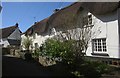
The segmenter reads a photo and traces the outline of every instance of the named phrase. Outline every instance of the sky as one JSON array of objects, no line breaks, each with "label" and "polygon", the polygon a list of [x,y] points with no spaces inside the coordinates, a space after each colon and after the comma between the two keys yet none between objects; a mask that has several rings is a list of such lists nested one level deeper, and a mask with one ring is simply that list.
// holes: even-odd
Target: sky
[{"label": "sky", "polygon": [[57,8],[62,8],[71,4],[73,2],[2,2],[2,26],[0,28],[3,28],[15,25],[17,22],[19,25],[19,27],[22,32],[24,32],[30,27],[34,24],[34,22],[43,20],[44,19],[48,17],[53,14],[53,10]]}]

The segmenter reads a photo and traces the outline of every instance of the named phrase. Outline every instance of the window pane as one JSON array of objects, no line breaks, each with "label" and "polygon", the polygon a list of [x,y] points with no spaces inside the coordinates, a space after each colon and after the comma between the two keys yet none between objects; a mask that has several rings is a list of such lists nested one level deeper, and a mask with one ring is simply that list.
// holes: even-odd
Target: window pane
[{"label": "window pane", "polygon": [[103,52],[107,51],[106,46],[106,39],[96,39],[92,40],[93,47],[92,45],[93,48],[93,51],[102,51],[100,52],[104,51]]}]

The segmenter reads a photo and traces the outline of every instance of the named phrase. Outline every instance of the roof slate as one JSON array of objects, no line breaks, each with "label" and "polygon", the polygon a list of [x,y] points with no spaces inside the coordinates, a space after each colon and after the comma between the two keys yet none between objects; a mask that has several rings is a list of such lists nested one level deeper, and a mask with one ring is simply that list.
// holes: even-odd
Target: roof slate
[{"label": "roof slate", "polygon": [[8,39],[9,44],[12,45],[20,46],[21,41],[19,40]]},{"label": "roof slate", "polygon": [[[2,36],[2,38],[6,38],[12,34],[18,27],[18,25],[14,25],[16,26],[12,26],[5,28],[0,29],[0,31],[3,31],[1,32],[0,32],[0,36]],[[22,33],[21,30],[20,32]]]}]

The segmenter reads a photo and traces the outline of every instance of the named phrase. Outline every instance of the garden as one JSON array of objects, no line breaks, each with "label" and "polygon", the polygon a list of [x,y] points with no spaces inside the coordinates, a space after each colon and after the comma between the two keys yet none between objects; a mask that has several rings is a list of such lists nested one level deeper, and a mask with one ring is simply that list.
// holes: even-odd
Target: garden
[{"label": "garden", "polygon": [[[43,60],[46,61],[51,61],[52,64],[46,65],[49,67],[53,65],[53,67],[56,63],[56,65],[59,64],[61,65],[59,69],[59,67],[57,68],[56,66],[56,70],[54,67],[54,71],[64,72],[68,73],[68,72],[74,75],[79,78],[83,77],[84,78],[91,78],[89,77],[96,78],[100,78],[103,74],[107,74],[115,70],[115,68],[100,62],[88,61],[88,60],[84,58],[84,53],[82,53],[84,46],[80,45],[81,44],[83,43],[80,43],[79,46],[78,48],[77,44],[78,44],[75,40],[59,41],[61,40],[51,39],[47,39],[45,43],[39,48],[37,48],[34,55],[36,55],[36,57],[46,57],[47,60]],[[79,48],[80,46],[82,47],[80,48]],[[53,63],[54,61],[54,65]]]}]

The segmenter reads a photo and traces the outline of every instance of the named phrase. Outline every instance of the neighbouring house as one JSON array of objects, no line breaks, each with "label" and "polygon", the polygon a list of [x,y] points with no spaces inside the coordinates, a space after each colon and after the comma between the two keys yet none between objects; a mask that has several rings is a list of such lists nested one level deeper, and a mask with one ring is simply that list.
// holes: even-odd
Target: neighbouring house
[{"label": "neighbouring house", "polygon": [[4,48],[10,47],[17,48],[15,49],[20,48],[21,38],[21,33],[22,33],[19,28],[18,25],[18,23],[17,23],[13,26],[12,26],[5,28],[0,29],[0,31],[2,31],[2,33],[0,33],[0,34],[2,37],[0,39],[0,46]]}]

